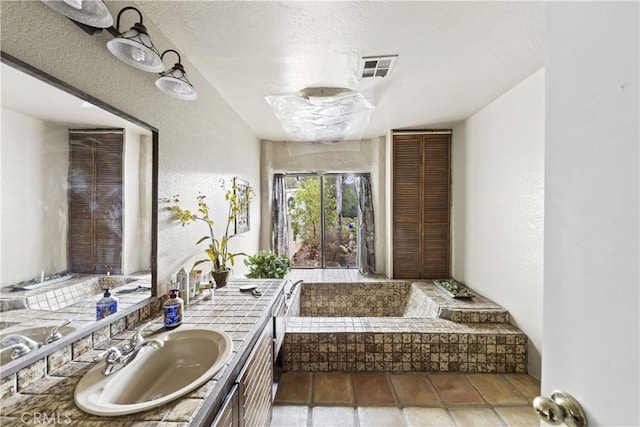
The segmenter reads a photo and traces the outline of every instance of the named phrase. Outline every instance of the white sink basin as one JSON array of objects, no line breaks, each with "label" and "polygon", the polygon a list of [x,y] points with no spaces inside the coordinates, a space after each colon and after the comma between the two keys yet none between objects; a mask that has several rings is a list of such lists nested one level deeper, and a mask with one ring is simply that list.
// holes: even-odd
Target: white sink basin
[{"label": "white sink basin", "polygon": [[223,367],[231,354],[233,345],[230,336],[222,331],[210,329],[182,329],[165,332],[151,338],[161,340],[165,344],[157,349],[146,347],[142,348],[134,360],[124,367],[111,375],[104,375],[105,361],[100,362],[82,377],[76,387],[74,397],[76,405],[85,412],[102,416],[116,416],[144,411],[164,404],[180,397],[194,390],[205,383]]},{"label": "white sink basin", "polygon": [[[47,344],[46,340],[52,330],[56,325],[54,324],[49,326],[16,326],[5,329],[0,332],[0,341],[12,335],[18,335],[23,336],[43,345]],[[66,325],[59,328],[58,330],[62,337],[66,336],[75,331],[79,328],[71,325]],[[7,363],[12,361],[11,356],[11,351],[4,351],[0,357],[0,365]]]},{"label": "white sink basin", "polygon": [[[12,334],[17,334],[25,336],[38,342],[45,343],[48,335],[55,326],[55,324],[50,326],[23,326],[7,328],[0,333],[0,339],[5,336]],[[65,336],[79,329],[75,326],[70,325],[66,325],[59,328],[60,335]]]}]

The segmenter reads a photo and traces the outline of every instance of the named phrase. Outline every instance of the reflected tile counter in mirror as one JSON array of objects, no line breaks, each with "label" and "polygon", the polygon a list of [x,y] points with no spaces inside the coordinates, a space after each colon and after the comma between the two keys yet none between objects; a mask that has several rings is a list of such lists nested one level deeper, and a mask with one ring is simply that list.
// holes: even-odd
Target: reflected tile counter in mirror
[{"label": "reflected tile counter in mirror", "polygon": [[[70,321],[61,332],[63,336],[70,335],[96,323],[96,304],[102,296],[102,289],[108,286],[119,301],[119,312],[150,298],[151,277],[148,273],[135,276],[111,276],[77,275],[63,283],[57,283],[39,289],[10,291],[6,288],[0,291],[0,338],[15,334],[27,336],[26,331],[52,329]],[[1,363],[5,369],[12,360],[2,357]],[[44,339],[37,339],[43,346],[47,344]],[[27,358],[28,354],[21,356]]]},{"label": "reflected tile counter in mirror", "polygon": [[59,310],[102,294],[102,289],[123,287],[142,290],[146,288],[150,291],[151,287],[151,275],[147,272],[143,272],[124,276],[73,274],[71,278],[65,281],[34,289],[22,289],[11,286],[0,288],[0,312],[12,311],[18,309],[24,309],[54,311]]}]

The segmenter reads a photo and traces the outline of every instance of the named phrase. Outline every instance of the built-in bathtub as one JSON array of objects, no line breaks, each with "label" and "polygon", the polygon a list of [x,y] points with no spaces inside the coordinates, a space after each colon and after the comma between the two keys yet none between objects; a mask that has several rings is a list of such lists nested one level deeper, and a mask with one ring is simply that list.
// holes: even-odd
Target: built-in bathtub
[{"label": "built-in bathtub", "polygon": [[290,371],[360,371],[383,372],[432,371],[441,372],[511,372],[526,373],[527,336],[509,322],[509,315],[505,309],[480,295],[469,299],[453,299],[443,293],[430,281],[415,282],[403,281],[384,281],[356,283],[303,283],[292,299],[282,354],[283,369]]}]

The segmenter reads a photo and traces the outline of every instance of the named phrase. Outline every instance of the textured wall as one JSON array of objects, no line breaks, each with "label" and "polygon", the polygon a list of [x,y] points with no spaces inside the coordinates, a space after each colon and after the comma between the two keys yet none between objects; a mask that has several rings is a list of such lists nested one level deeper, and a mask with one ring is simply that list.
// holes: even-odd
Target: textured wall
[{"label": "textured wall", "polygon": [[[40,276],[42,270],[47,274],[67,270],[66,247],[66,237],[68,225],[66,213],[67,207],[66,187],[60,185],[49,177],[66,179],[69,162],[67,129],[55,124],[49,123],[3,108],[2,113],[0,164],[2,188],[2,208],[0,214],[0,228],[2,232],[2,252],[0,270],[2,274],[2,285],[9,285]],[[30,203],[8,203],[17,200],[28,200]],[[6,144],[10,140],[16,141],[16,144]],[[35,204],[30,201],[42,202]]]},{"label": "textured wall", "polygon": [[529,368],[532,375],[539,377],[541,365],[543,257],[544,168],[544,71],[541,70],[453,129],[452,175],[453,183],[453,276],[509,310],[514,321],[529,337]]},{"label": "textured wall", "polygon": [[[183,200],[195,201],[198,192],[208,195],[210,201],[215,201],[215,218],[219,225],[225,221],[226,211],[218,181],[221,177],[229,180],[234,176],[239,176],[257,189],[254,206],[260,206],[259,141],[256,136],[218,93],[189,63],[188,52],[182,56],[182,62],[191,81],[198,91],[199,99],[193,102],[179,100],[166,95],[157,90],[154,85],[157,74],[141,72],[123,63],[109,53],[105,43],[113,38],[105,32],[96,36],[89,36],[68,20],[39,1],[2,1],[1,6],[1,30],[2,50],[154,126],[159,129],[159,196],[163,197],[180,194]],[[201,224],[183,228],[170,223],[161,208],[159,217],[158,246],[159,283],[164,285],[172,274],[183,265],[188,267],[204,254],[193,245],[206,231]],[[252,230],[236,239],[234,250],[252,253],[257,251],[260,220],[258,208],[251,211]],[[143,21],[159,51],[174,48],[149,19]],[[105,2],[114,16],[124,7],[135,2]],[[125,13],[120,27],[131,26],[135,13]],[[235,275],[241,275],[245,269],[241,261]]]}]

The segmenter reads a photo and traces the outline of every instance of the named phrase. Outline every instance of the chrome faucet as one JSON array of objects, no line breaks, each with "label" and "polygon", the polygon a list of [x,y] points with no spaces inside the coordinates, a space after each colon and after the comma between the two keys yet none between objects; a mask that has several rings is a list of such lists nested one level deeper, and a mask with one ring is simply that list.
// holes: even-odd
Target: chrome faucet
[{"label": "chrome faucet", "polygon": [[288,300],[292,296],[295,290],[296,286],[304,282],[303,281],[301,278],[299,281],[293,282],[290,280],[288,281],[292,283],[292,285],[288,292],[287,291],[286,297]]},{"label": "chrome faucet", "polygon": [[103,371],[103,375],[110,375],[116,372],[126,366],[134,360],[142,348],[149,347],[157,349],[165,345],[162,341],[155,339],[145,340],[142,335],[142,332],[146,326],[146,325],[139,329],[134,337],[133,337],[119,349],[116,347],[111,347],[106,350],[93,359],[97,362],[102,360],[106,360],[106,365]]},{"label": "chrome faucet", "polygon": [[58,340],[64,336],[59,332],[59,329],[71,323],[71,320],[69,320],[64,323],[54,327],[49,333],[45,341],[48,345],[49,344]]},{"label": "chrome faucet", "polygon": [[31,348],[25,344],[20,343],[17,343],[4,347],[0,350],[0,354],[12,350],[11,359],[14,360],[27,354],[31,351]]},{"label": "chrome faucet", "polygon": [[12,334],[7,336],[0,341],[0,346],[2,347],[1,352],[12,350],[11,358],[14,360],[25,355],[29,353],[33,350],[40,348],[42,345],[42,343],[37,342],[32,339],[22,335],[16,334]]}]

